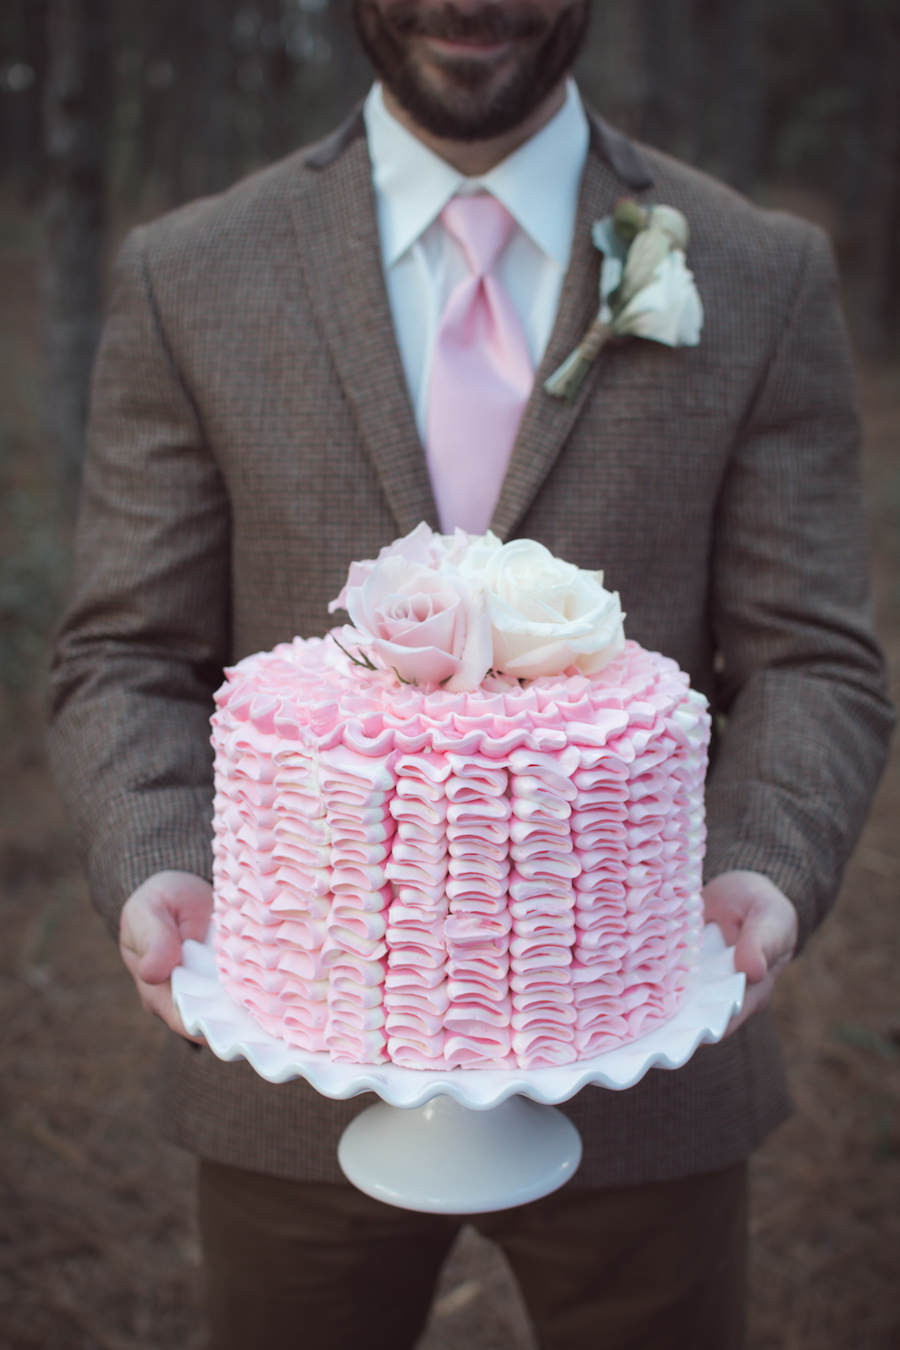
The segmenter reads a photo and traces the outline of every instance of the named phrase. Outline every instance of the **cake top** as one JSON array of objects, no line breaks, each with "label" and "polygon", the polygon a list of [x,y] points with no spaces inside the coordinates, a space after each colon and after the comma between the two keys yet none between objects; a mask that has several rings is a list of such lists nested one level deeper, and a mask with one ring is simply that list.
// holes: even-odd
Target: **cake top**
[{"label": "cake top", "polygon": [[389,670],[400,683],[443,687],[452,693],[476,690],[490,674],[530,679],[567,672],[593,676],[624,648],[623,618],[618,595],[603,588],[603,573],[587,571],[556,557],[536,541],[520,539],[504,544],[491,532],[475,537],[458,530],[452,535],[439,535],[422,522],[411,533],[383,548],[376,559],[351,563],[345,586],[328,610],[347,609],[352,624],[332,635],[352,659],[369,670]]},{"label": "cake top", "polygon": [[[523,746],[538,752],[559,750],[576,730],[585,747],[607,745],[627,723],[649,730],[684,702],[689,682],[674,662],[625,641],[618,596],[603,589],[601,576],[557,559],[543,546],[524,539],[503,545],[493,534],[441,536],[424,525],[383,549],[377,559],[352,563],[344,589],[329,608],[347,608],[352,621],[319,638],[297,638],[246,658],[229,670],[215,702],[256,732],[327,749],[340,745],[364,756],[447,748],[460,754],[497,756]],[[698,713],[685,715],[685,735],[690,734]]]}]

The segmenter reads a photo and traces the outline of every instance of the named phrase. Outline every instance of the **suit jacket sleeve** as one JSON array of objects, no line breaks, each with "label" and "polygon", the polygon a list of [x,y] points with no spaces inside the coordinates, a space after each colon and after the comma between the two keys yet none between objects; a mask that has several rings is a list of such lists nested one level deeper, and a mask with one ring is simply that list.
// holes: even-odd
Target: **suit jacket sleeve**
[{"label": "suit jacket sleeve", "polygon": [[211,759],[208,718],[227,655],[229,615],[229,513],[225,491],[190,395],[172,361],[154,302],[138,231],[127,240],[118,261],[110,309],[95,369],[87,456],[77,537],[74,595],[60,632],[51,679],[50,751],[55,775],[84,851],[95,902],[113,930],[124,900],[139,883],[159,868],[177,868],[210,875]]},{"label": "suit jacket sleeve", "polygon": [[798,909],[801,945],[837,892],[844,863],[860,831],[883,761],[891,723],[880,654],[873,638],[854,384],[830,248],[820,231],[791,222],[805,242],[791,296],[786,320],[741,432],[720,495],[710,582],[714,637],[719,654],[719,707],[724,710],[721,741],[708,784],[708,876],[735,867],[767,873],[786,893]]}]

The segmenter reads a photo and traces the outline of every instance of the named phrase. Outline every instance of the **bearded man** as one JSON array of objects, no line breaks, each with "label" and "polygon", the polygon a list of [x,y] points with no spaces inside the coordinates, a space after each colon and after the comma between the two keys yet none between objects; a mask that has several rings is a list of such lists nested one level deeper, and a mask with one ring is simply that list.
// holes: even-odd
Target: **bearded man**
[{"label": "bearded man", "polygon": [[[589,1088],[566,1106],[585,1139],[584,1162],[572,1183],[543,1201],[475,1219],[506,1251],[544,1347],[736,1347],[742,1343],[747,1156],[789,1109],[767,1001],[775,978],[831,904],[880,770],[890,723],[881,659],[871,632],[853,388],[829,251],[819,231],[786,216],[760,212],[721,185],[621,136],[584,108],[568,74],[589,20],[587,0],[355,0],[357,30],[379,77],[364,106],[328,140],[131,235],[122,252],[95,380],[74,596],[60,636],[54,676],[53,756],[86,850],[93,890],[146,1006],[171,1026],[163,1106],[169,1134],[196,1154],[214,1345],[413,1346],[458,1221],[391,1209],[348,1188],[336,1167],[336,1141],[362,1103],[326,1101],[303,1083],[273,1086],[189,1040],[172,1004],[169,978],[186,937],[203,937],[211,909],[209,704],[224,665],[297,634],[320,634],[347,567],[424,520],[535,538],[583,568],[603,569],[627,607],[630,637],[673,656],[711,700],[720,730],[708,785],[707,915],[720,923],[748,977],[748,999],[729,1036],[674,1073],[654,1072],[626,1093]],[[635,339],[605,348],[569,402],[552,397],[544,382],[579,342],[596,311],[600,260],[590,230],[623,197],[677,207],[691,223],[690,259],[706,316],[698,345],[675,347]],[[487,357],[448,400],[442,326],[450,297],[475,265],[460,220],[473,204],[500,244],[489,266],[518,364],[489,445],[469,444],[490,414],[476,399]],[[476,416],[463,439],[450,415],[471,397]]]}]

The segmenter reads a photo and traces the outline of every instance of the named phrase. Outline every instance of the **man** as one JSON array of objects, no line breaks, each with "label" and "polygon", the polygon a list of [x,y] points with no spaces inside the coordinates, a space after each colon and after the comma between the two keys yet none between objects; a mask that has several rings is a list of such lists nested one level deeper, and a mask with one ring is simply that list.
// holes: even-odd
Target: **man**
[{"label": "man", "polygon": [[[750,983],[740,1026],[677,1073],[654,1072],[630,1092],[583,1091],[568,1107],[586,1142],[576,1182],[548,1200],[484,1220],[518,1273],[543,1346],[736,1346],[741,1344],[745,1158],[788,1109],[767,1002],[776,976],[831,903],[880,769],[890,721],[869,615],[853,391],[828,249],[817,230],[784,216],[763,214],[707,178],[627,141],[584,110],[565,78],[585,33],[587,0],[355,1],[356,26],[382,81],[360,114],[324,143],[133,235],[124,247],[95,381],[75,596],[60,638],[54,681],[53,754],[87,851],[93,886],[145,1005],[182,1035],[169,1046],[165,1108],[171,1136],[197,1153],[215,1344],[413,1345],[453,1225],[376,1205],[343,1185],[334,1156],[341,1129],[363,1104],[326,1102],[303,1084],[272,1086],[186,1042],[168,984],[184,938],[203,936],[210,911],[210,699],[224,664],[293,635],[321,633],[350,559],[365,557],[424,518],[448,526],[484,491],[441,455],[431,413],[444,307],[469,265],[442,212],[450,199],[498,200],[513,224],[497,268],[534,370],[533,385],[487,506],[496,533],[535,537],[580,566],[603,569],[627,608],[629,636],[673,656],[714,702],[720,733],[708,789],[707,915],[721,924]],[[605,349],[571,404],[550,397],[542,384],[579,341],[596,311],[599,260],[590,229],[622,196],[679,207],[691,223],[690,259],[706,313],[699,347],[673,349],[638,339]]]}]

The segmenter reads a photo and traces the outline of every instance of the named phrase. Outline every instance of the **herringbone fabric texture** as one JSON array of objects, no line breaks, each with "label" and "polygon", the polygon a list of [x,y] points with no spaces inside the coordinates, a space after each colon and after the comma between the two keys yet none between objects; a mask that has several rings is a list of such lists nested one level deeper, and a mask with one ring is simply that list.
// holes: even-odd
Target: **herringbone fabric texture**
[{"label": "herringbone fabric texture", "polygon": [[[531,536],[582,567],[605,570],[607,584],[621,592],[630,636],[675,658],[712,700],[721,734],[709,786],[709,874],[741,866],[765,871],[796,903],[804,940],[832,900],[883,761],[890,723],[880,656],[872,635],[851,374],[829,250],[820,232],[785,215],[762,213],[722,186],[595,123],[571,259],[554,331],[520,427],[491,526],[504,537]],[[210,699],[224,664],[290,637],[322,633],[349,564],[436,514],[384,294],[367,150],[358,118],[329,142],[132,234],[123,249],[96,371],[74,595],[59,641],[53,683],[52,759],[86,852],[94,895],[112,930],[129,892],[160,867],[210,872]],[[771,1021],[765,1013],[676,1073],[653,1072],[631,1092],[583,1091],[568,1107],[586,1138],[579,1185],[637,1182],[723,1167],[744,1156],[789,1109]],[[598,261],[589,229],[625,193],[678,206],[691,223],[690,259],[707,315],[699,348],[671,350],[646,340],[607,347],[571,406],[547,397],[541,383],[579,340],[596,307]],[[340,1180],[333,1150],[343,1125],[366,1101],[327,1102],[301,1083],[274,1086],[172,1038],[162,1100],[170,1134],[210,1159],[311,1179]]]}]

